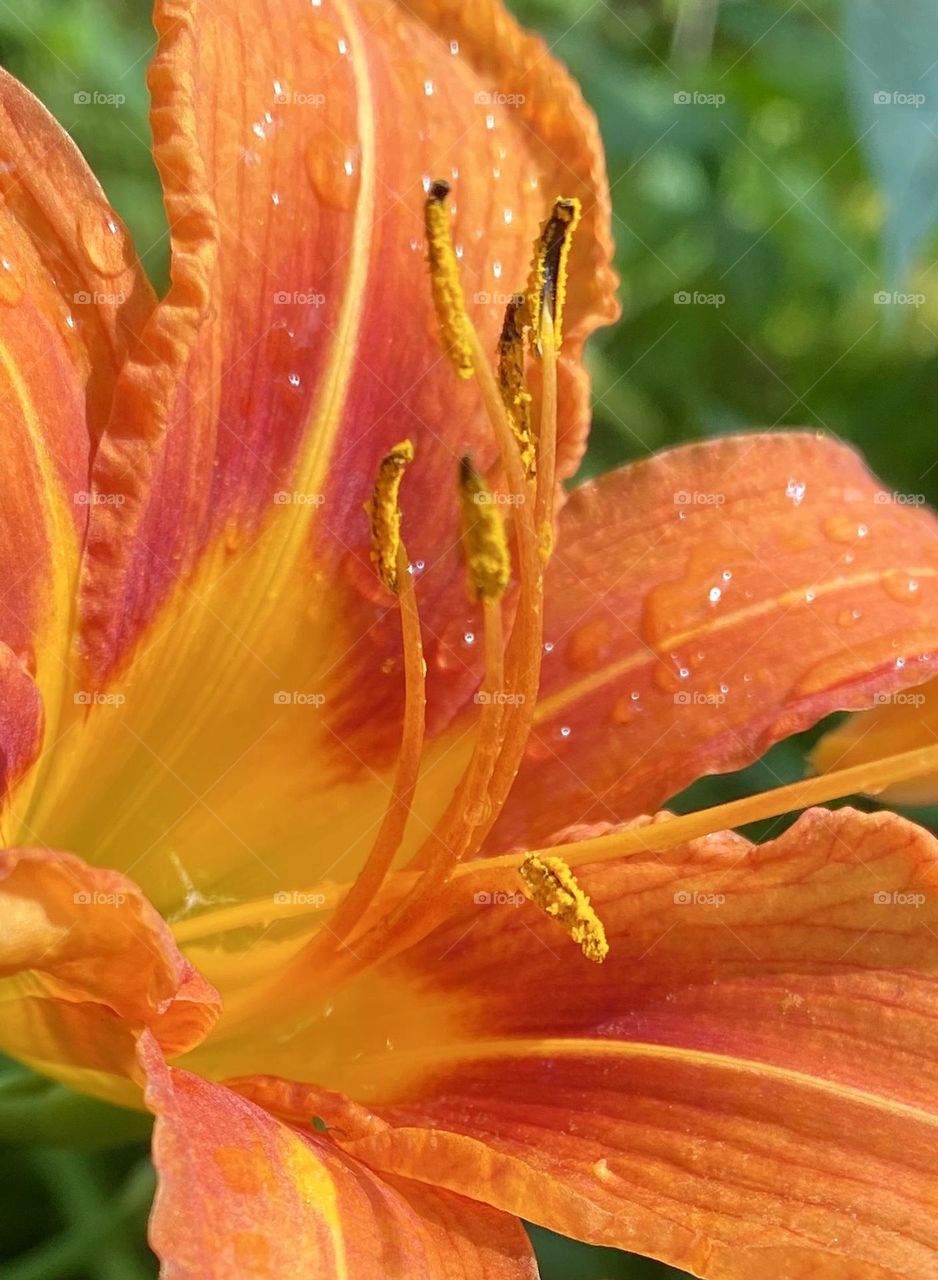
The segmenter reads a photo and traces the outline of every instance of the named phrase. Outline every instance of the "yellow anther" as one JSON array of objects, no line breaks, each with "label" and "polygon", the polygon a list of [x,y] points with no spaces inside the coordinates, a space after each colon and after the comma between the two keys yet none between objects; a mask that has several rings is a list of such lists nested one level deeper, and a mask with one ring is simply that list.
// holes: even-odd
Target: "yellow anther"
[{"label": "yellow anther", "polygon": [[414,446],[408,438],[393,447],[383,458],[379,467],[372,498],[363,505],[369,518],[371,530],[371,558],[381,581],[390,592],[398,593],[397,561],[400,544],[401,514],[399,504],[399,493],[404,470],[414,457]]},{"label": "yellow anther", "polygon": [[456,255],[453,247],[450,218],[446,203],[450,188],[448,183],[439,179],[430,186],[425,203],[425,227],[432,292],[443,347],[461,378],[470,378],[474,372],[465,301]]},{"label": "yellow anther", "polygon": [[469,575],[470,597],[475,600],[496,600],[503,594],[509,582],[511,566],[510,554],[503,520],[494,497],[468,457],[463,457],[460,462],[459,477],[463,540]]},{"label": "yellow anther", "polygon": [[543,334],[542,315],[546,309],[553,320],[555,348],[559,351],[562,343],[562,318],[566,291],[568,259],[573,236],[581,216],[581,205],[577,198],[560,198],[555,201],[552,212],[544,224],[534,247],[534,256],[528,283],[527,300],[528,317],[531,328],[531,344],[536,353],[541,355]]},{"label": "yellow anther", "polygon": [[609,950],[603,925],[567,864],[559,857],[537,854],[529,854],[518,868],[528,897],[547,915],[557,920],[580,947],[586,957],[596,963],[602,963]]},{"label": "yellow anther", "polygon": [[524,295],[518,294],[510,300],[506,309],[498,347],[499,358],[498,369],[499,388],[512,431],[517,441],[526,476],[530,479],[536,472],[536,450],[532,435],[530,409],[532,397],[526,383],[524,357],[524,318],[526,302]]}]

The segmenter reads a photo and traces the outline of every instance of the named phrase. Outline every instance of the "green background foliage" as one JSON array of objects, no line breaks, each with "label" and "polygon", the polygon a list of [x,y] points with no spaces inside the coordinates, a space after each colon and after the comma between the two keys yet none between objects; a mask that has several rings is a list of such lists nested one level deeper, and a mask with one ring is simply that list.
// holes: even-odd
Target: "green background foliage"
[{"label": "green background foliage", "polygon": [[[620,325],[600,335],[590,351],[596,394],[594,438],[586,469],[596,472],[674,443],[750,426],[803,425],[854,440],[890,488],[938,499],[933,417],[938,385],[938,308],[932,228],[938,208],[938,74],[927,51],[938,46],[938,13],[932,0],[813,0],[515,0],[515,9],[572,69],[600,118],[610,168],[624,312]],[[10,1063],[0,1078],[0,1179],[5,1189],[0,1226],[0,1257],[7,1280],[136,1280],[156,1273],[143,1235],[153,1180],[144,1142],[122,1140],[116,1117],[73,1127],[70,1147],[50,1146],[63,1106]],[[165,284],[169,246],[149,144],[144,76],[153,41],[146,0],[0,0],[0,60],[45,102],[76,140],[135,236],[154,280]],[[533,1231],[545,1280],[592,1280],[678,1274],[643,1260]],[[675,807],[706,804],[799,775],[804,743],[795,740],[739,776],[697,784]],[[124,94],[121,108],[76,103],[81,90]],[[916,295],[916,303],[876,303],[876,293]],[[681,293],[722,297],[721,304],[676,302]]]}]

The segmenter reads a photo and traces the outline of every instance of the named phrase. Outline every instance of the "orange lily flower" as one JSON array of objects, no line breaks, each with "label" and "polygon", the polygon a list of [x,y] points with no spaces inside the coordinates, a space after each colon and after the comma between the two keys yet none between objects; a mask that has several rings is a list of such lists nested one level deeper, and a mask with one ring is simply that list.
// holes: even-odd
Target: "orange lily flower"
[{"label": "orange lily flower", "polygon": [[562,494],[585,446],[588,388],[579,357],[590,330],[614,317],[606,184],[595,124],[563,70],[495,4],[159,0],[152,86],[154,143],[173,236],[172,288],[155,300],[124,229],[66,136],[18,83],[0,78],[0,364],[6,472],[2,513],[3,831],[0,972],[4,1050],[78,1089],[155,1112],[153,1245],[170,1280],[258,1277],[534,1277],[537,1268],[520,1217],[584,1240],[640,1251],[713,1279],[924,1277],[938,1268],[938,1040],[936,840],[897,815],[811,808],[781,837],[756,847],[727,828],[851,794],[935,777],[938,748],[898,735],[813,779],[699,814],[642,818],[698,776],[738,768],[835,709],[861,710],[926,684],[938,668],[938,524],[929,513],[889,501],[852,451],[811,433],[753,434],[672,451]]}]

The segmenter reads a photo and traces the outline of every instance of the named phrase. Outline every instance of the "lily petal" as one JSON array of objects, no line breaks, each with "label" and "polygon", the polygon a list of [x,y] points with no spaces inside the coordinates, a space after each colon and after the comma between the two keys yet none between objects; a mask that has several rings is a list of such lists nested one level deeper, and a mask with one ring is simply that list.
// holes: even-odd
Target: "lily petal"
[{"label": "lily petal", "polygon": [[[849,717],[839,726],[823,736],[812,752],[811,762],[819,774],[866,763],[921,746],[932,746],[938,739],[938,681],[933,680],[915,689],[882,694],[873,708]],[[938,802],[938,778],[926,776],[877,790],[876,795],[886,803],[929,805]]]},{"label": "lily petal", "polygon": [[153,1152],[160,1180],[151,1223],[151,1244],[162,1260],[163,1280],[300,1280],[312,1276],[326,1280],[387,1276],[388,1280],[536,1280],[532,1249],[519,1222],[490,1208],[404,1178],[383,1179],[343,1153],[330,1139],[316,1135],[307,1116],[308,1133],[280,1122],[240,1095],[183,1070],[168,1068],[153,1038],[141,1037],[140,1056],[149,1078],[147,1101],[157,1117]]},{"label": "lily petal", "polygon": [[542,695],[526,762],[490,843],[492,850],[543,841],[574,823],[623,820],[651,810],[704,774],[734,770],[758,758],[770,745],[840,709],[857,709],[928,678],[938,665],[938,524],[931,512],[882,501],[883,490],[853,451],[828,438],[798,433],[737,436],[676,449],[581,486],[562,513],[559,546],[548,574]]},{"label": "lily petal", "polygon": [[89,867],[70,854],[21,847],[0,852],[0,995],[3,1050],[66,1083],[96,1095],[139,1106],[139,1091],[129,1081],[136,1073],[134,1041],[147,1028],[166,1053],[174,1056],[196,1045],[208,1031],[219,1011],[216,994],[179,953],[168,927],[125,875]]},{"label": "lily petal", "polygon": [[[368,772],[368,741],[396,734],[399,690],[381,669],[398,644],[398,629],[367,563],[367,524],[360,510],[387,442],[409,435],[417,445],[420,481],[408,507],[407,537],[437,565],[430,594],[465,602],[456,541],[455,460],[469,448],[483,465],[495,454],[475,386],[459,386],[439,347],[422,256],[424,181],[440,173],[453,178],[467,294],[487,345],[494,349],[504,294],[525,283],[533,236],[557,190],[580,196],[586,210],[576,242],[567,312],[562,475],[581,453],[587,416],[579,354],[587,332],[612,315],[608,198],[595,123],[565,72],[491,0],[473,6],[337,4],[300,13],[268,0],[163,0],[155,7],[160,46],[150,74],[155,148],[173,233],[173,283],[122,375],[111,420],[95,460],[95,487],[124,501],[92,510],[82,594],[82,635],[90,689],[127,689],[126,707],[90,707],[80,744],[47,781],[38,822],[44,838],[116,864],[129,848],[118,833],[97,830],[101,793],[120,793],[148,856],[134,869],[155,902],[177,906],[185,886],[167,855],[167,843],[201,891],[269,892],[282,866],[309,873],[310,848],[344,849],[385,803],[386,788]],[[428,628],[441,632],[428,596]],[[71,796],[66,830],[60,800]]]},{"label": "lily petal", "polygon": [[[87,517],[89,453],[108,413],[115,376],[130,337],[152,307],[152,294],[117,219],[70,138],[30,93],[0,70],[0,465],[5,478],[0,506],[0,564],[4,585],[0,617],[5,712],[0,750],[0,787],[6,799],[40,752],[44,731],[54,738],[62,696],[72,688],[71,624],[81,544]],[[25,786],[14,799],[17,811],[24,812],[29,789]],[[15,823],[6,819],[7,840],[16,838]]]},{"label": "lily petal", "polygon": [[938,1127],[938,841],[894,814],[866,814],[812,810],[780,838],[758,848],[730,832],[652,856],[576,869],[606,927],[611,952],[603,967],[588,966],[554,923],[526,906],[467,907],[404,959],[415,1001],[431,1012],[443,1002],[458,1013],[463,1037],[426,1046],[423,1077],[390,1105],[369,1105],[375,1116],[365,1137],[353,1130],[346,1148],[373,1166],[447,1187],[579,1238],[640,1251],[712,1280],[755,1280],[768,1274],[845,1280],[932,1275],[938,1258],[938,1185],[933,1156]]}]

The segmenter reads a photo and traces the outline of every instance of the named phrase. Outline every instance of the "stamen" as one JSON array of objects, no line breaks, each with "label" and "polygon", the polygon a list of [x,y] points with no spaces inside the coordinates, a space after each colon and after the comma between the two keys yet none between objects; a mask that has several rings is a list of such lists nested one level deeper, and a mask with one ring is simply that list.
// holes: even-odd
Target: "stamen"
[{"label": "stamen", "polygon": [[[659,852],[715,833],[791,813],[856,794],[873,794],[897,783],[929,775],[938,776],[938,749],[938,745],[917,749],[782,786],[751,796],[684,815],[666,817],[660,821],[564,845],[563,852],[571,864],[603,861],[645,852]],[[493,858],[486,864],[495,869],[517,863],[517,854]],[[552,850],[534,851],[544,857]]]},{"label": "stamen", "polygon": [[542,352],[543,313],[549,314],[553,321],[555,346],[559,352],[562,344],[562,317],[566,293],[568,260],[573,234],[581,217],[581,205],[577,198],[558,198],[555,203],[551,214],[544,224],[534,250],[534,259],[528,285],[527,302],[532,348],[539,356]]},{"label": "stamen", "polygon": [[459,480],[462,532],[469,577],[470,599],[477,601],[497,600],[503,595],[510,578],[511,563],[503,519],[483,478],[475,469],[470,458],[464,455],[459,464]]},{"label": "stamen", "polygon": [[453,247],[450,215],[445,202],[450,190],[449,184],[441,179],[431,184],[425,203],[425,227],[432,294],[444,350],[452,362],[459,377],[467,379],[473,375],[474,368],[472,348],[468,336],[469,323],[456,255]]},{"label": "stamen", "polygon": [[557,920],[580,947],[586,957],[596,963],[602,963],[609,950],[603,925],[567,864],[558,856],[529,854],[518,869],[527,895],[547,915]]},{"label": "stamen", "polygon": [[360,921],[380,890],[402,841],[410,815],[422,757],[425,729],[426,689],[426,665],[423,653],[420,624],[413,578],[409,570],[405,546],[401,540],[398,549],[397,583],[400,609],[405,682],[405,703],[401,745],[393,786],[381,825],[368,858],[352,887],[335,912],[326,931],[321,936],[329,947],[346,940]]},{"label": "stamen", "polygon": [[531,394],[527,385],[524,360],[524,317],[526,306],[526,297],[518,293],[507,304],[498,346],[498,385],[512,431],[516,439],[527,479],[533,478],[536,471],[536,450],[531,429]]},{"label": "stamen", "polygon": [[386,454],[380,463],[372,499],[364,505],[371,527],[371,558],[381,581],[390,592],[397,593],[399,586],[398,568],[399,562],[401,515],[399,505],[399,491],[405,468],[414,459],[414,449],[411,440],[404,440]]}]

